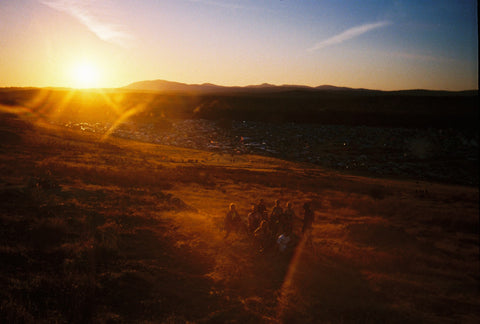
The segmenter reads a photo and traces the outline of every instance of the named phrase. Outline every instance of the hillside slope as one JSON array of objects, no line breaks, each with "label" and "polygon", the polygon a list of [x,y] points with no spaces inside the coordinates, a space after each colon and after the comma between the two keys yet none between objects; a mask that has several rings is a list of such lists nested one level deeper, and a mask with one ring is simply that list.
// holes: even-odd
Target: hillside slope
[{"label": "hillside slope", "polygon": [[[0,229],[1,290],[0,322],[201,322],[356,323],[360,322],[427,323],[476,322],[480,320],[478,262],[478,189],[422,182],[386,180],[346,175],[310,165],[251,155],[233,158],[229,155],[130,141],[53,126],[15,108],[3,107],[0,116],[0,175]],[[243,218],[252,203],[264,198],[270,211],[275,199],[292,202],[297,216],[302,217],[302,204],[308,201],[314,206],[316,217],[310,246],[300,238],[301,220],[295,220],[294,229],[298,241],[288,253],[259,252],[247,235],[236,233],[225,239],[222,220],[230,202],[235,202]]]}]

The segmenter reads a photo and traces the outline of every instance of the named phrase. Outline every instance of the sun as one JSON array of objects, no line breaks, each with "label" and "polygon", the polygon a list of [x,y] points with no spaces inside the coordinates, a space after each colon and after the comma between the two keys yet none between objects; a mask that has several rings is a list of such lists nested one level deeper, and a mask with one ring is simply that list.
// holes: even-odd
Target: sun
[{"label": "sun", "polygon": [[73,87],[78,88],[93,88],[98,87],[99,83],[99,71],[97,67],[93,63],[89,62],[79,62],[72,67],[72,81]]}]

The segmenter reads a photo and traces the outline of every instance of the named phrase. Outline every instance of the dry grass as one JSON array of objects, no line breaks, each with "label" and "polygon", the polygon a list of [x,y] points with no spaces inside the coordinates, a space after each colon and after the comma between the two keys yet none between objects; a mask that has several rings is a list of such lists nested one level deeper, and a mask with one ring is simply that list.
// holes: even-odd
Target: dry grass
[{"label": "dry grass", "polygon": [[[408,181],[376,179],[334,173],[307,165],[254,156],[244,156],[231,163],[228,156],[109,138],[103,141],[99,137],[19,121],[15,116],[2,116],[1,130],[13,135],[0,145],[0,259],[1,264],[0,321],[9,323],[58,322],[157,322],[172,323],[195,322],[231,322],[420,323],[476,322],[480,320],[478,243],[478,189]],[[286,256],[268,252],[261,255],[243,233],[235,233],[223,240],[222,219],[230,202],[235,202],[241,215],[245,218],[251,203],[264,198],[270,211],[275,199],[292,201],[296,215],[301,216],[303,202],[312,201],[316,211],[312,246],[302,241]],[[298,236],[302,222],[295,220],[295,231]]]}]

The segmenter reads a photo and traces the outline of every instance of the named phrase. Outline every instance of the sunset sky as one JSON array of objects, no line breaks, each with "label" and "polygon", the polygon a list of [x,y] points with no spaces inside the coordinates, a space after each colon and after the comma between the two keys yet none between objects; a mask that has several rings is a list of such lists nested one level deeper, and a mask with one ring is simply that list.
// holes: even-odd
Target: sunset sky
[{"label": "sunset sky", "polygon": [[330,85],[386,90],[417,89],[461,90],[478,88],[477,2],[473,0],[394,1],[288,0],[96,0],[0,0],[0,86],[120,87],[136,81],[159,79],[188,83],[213,83],[221,85],[247,85],[265,83],[279,84]]}]

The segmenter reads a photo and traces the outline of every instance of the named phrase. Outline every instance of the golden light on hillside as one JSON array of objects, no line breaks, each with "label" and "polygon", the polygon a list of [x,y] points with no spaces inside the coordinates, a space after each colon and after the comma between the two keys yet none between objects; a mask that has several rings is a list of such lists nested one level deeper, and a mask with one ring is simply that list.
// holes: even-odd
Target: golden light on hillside
[{"label": "golden light on hillside", "polygon": [[99,81],[100,77],[99,70],[92,62],[82,61],[84,62],[79,62],[72,67],[72,84],[74,88],[94,88],[99,86]]}]

